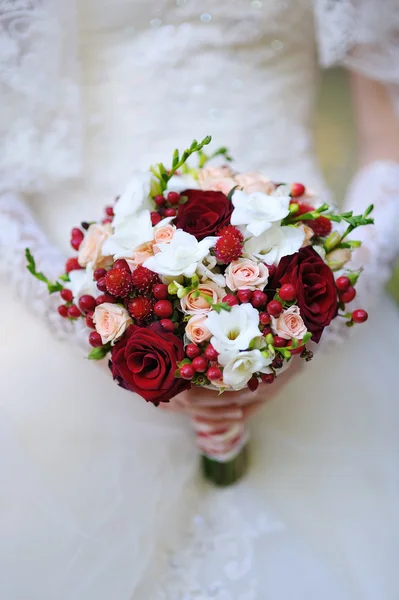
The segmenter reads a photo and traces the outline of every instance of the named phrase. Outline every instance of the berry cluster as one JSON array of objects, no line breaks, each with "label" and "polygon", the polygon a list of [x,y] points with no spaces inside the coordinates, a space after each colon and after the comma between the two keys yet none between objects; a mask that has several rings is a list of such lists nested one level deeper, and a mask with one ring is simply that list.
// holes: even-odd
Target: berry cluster
[{"label": "berry cluster", "polygon": [[156,211],[151,212],[151,221],[153,226],[157,225],[163,218],[170,217],[175,217],[177,214],[178,206],[183,200],[179,193],[172,191],[167,194],[166,198],[162,195],[155,196],[154,201],[157,207]]},{"label": "berry cluster", "polygon": [[199,380],[202,385],[208,384],[213,381],[221,380],[222,376],[222,368],[217,364],[218,354],[214,348],[210,343],[202,346],[198,346],[192,342],[185,347],[186,359],[180,363],[179,372],[180,377],[187,380],[193,380],[199,373],[200,377]]}]

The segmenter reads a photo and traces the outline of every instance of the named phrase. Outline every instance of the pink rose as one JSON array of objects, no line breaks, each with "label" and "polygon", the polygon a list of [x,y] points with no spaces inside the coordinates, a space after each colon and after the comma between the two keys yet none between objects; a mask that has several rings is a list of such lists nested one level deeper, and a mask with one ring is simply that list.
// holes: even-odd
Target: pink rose
[{"label": "pink rose", "polygon": [[96,327],[96,331],[100,334],[103,344],[111,342],[112,346],[122,336],[125,331],[133,322],[127,310],[121,305],[110,303],[103,303],[96,307],[93,318]]},{"label": "pink rose", "polygon": [[206,321],[207,317],[201,314],[196,315],[191,317],[186,326],[185,332],[190,341],[196,344],[201,344],[211,338],[211,333],[206,325]]},{"label": "pink rose", "polygon": [[[196,289],[180,299],[181,308],[184,313],[193,315],[198,314],[206,314],[212,310],[210,305],[206,299],[202,296],[195,297]],[[200,284],[197,289],[200,292],[212,298],[212,303],[219,303],[225,294],[224,290],[211,281],[207,281],[207,282]]]},{"label": "pink rose", "polygon": [[81,266],[86,267],[89,263],[94,269],[109,266],[113,262],[111,256],[103,256],[102,251],[103,245],[113,232],[110,224],[91,224],[88,229],[79,249],[78,257],[78,261]]},{"label": "pink rose", "polygon": [[300,315],[300,311],[299,306],[293,305],[281,313],[281,315],[277,318],[272,317],[272,330],[280,337],[287,340],[294,338],[302,340],[307,331],[307,329]]},{"label": "pink rose", "polygon": [[169,224],[161,227],[156,227],[154,233],[154,253],[160,252],[158,248],[157,249],[157,244],[168,244],[172,241],[176,228],[173,224]]},{"label": "pink rose", "polygon": [[268,280],[269,272],[267,267],[262,263],[257,263],[249,259],[242,258],[235,261],[231,262],[225,272],[226,282],[231,291],[235,291],[239,289],[248,289],[253,290],[258,289],[263,290]]},{"label": "pink rose", "polygon": [[248,194],[254,192],[262,192],[269,195],[275,190],[275,184],[263,175],[257,172],[246,172],[248,173],[237,174],[234,178],[236,183],[244,192]]},{"label": "pink rose", "polygon": [[148,259],[154,255],[154,246],[153,242],[147,242],[138,247],[134,254],[132,259],[126,259],[132,272],[137,266],[141,265]]},{"label": "pink rose", "polygon": [[213,191],[220,191],[226,195],[237,185],[230,170],[227,166],[218,168],[210,167],[199,170],[198,174],[200,186],[202,190]]}]

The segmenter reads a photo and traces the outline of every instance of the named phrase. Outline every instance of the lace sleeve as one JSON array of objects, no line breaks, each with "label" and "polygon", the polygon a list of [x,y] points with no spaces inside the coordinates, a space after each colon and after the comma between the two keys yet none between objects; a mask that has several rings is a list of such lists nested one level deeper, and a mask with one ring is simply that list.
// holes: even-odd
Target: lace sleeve
[{"label": "lace sleeve", "polygon": [[57,307],[60,302],[58,294],[49,295],[46,286],[31,276],[26,267],[25,248],[29,247],[35,257],[38,268],[51,278],[56,279],[64,269],[64,258],[61,253],[52,246],[41,231],[25,204],[11,193],[0,195],[0,280],[12,285],[18,298],[33,310],[59,339],[68,339],[79,344],[84,350],[88,349],[87,336],[87,331],[81,323],[73,323],[58,316]]},{"label": "lace sleeve", "polygon": [[[388,162],[376,162],[359,171],[353,180],[349,188],[345,204],[346,210],[353,210],[356,215],[362,213],[371,202],[375,206],[373,214],[375,225],[356,229],[353,238],[362,241],[362,246],[354,252],[352,260],[347,266],[352,269],[365,268],[359,279],[356,287],[357,291],[357,297],[351,305],[352,310],[358,307],[371,310],[390,277],[393,261],[399,253],[399,164]],[[322,344],[326,346],[346,339],[351,330],[345,327],[344,321],[340,319],[335,319],[323,335]]]}]

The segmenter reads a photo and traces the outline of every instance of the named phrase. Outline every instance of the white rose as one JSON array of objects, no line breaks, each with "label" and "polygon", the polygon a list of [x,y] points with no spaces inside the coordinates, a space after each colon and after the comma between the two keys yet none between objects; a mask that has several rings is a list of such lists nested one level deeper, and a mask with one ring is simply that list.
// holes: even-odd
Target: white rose
[{"label": "white rose", "polygon": [[103,303],[96,307],[93,317],[93,321],[96,327],[96,331],[100,334],[103,344],[111,342],[112,346],[122,336],[128,326],[130,326],[133,322],[129,313],[123,306],[111,303]]},{"label": "white rose", "polygon": [[93,276],[93,268],[87,265],[86,269],[80,269],[71,271],[69,274],[70,281],[65,283],[64,287],[72,291],[73,296],[76,302],[82,295],[89,295],[96,297],[100,294]]},{"label": "white rose", "polygon": [[258,372],[265,373],[270,373],[273,371],[268,366],[272,362],[270,358],[265,358],[259,350],[248,351],[240,352],[225,365],[223,371],[223,380],[226,385],[231,386],[234,390],[239,390],[245,387],[253,375],[253,374]]},{"label": "white rose", "polygon": [[236,305],[232,307],[231,311],[226,311],[222,310],[220,313],[213,311],[207,315],[207,327],[213,336],[211,342],[214,347],[220,354],[228,352],[237,352],[241,350],[247,350],[252,340],[260,336],[259,323],[259,313],[251,304],[247,303],[246,304]]},{"label": "white rose", "polygon": [[244,250],[246,254],[250,255],[262,260],[268,264],[274,264],[278,265],[282,257],[294,254],[300,249],[305,238],[305,233],[302,228],[287,226],[280,226],[274,224],[259,236],[250,238],[244,245]]},{"label": "white rose", "polygon": [[168,277],[175,277],[182,275],[188,277],[192,277],[196,271],[199,262],[209,253],[209,249],[214,245],[217,239],[216,237],[208,237],[199,242],[194,236],[178,228],[174,234],[173,239],[167,244],[158,244],[158,248],[159,252],[143,263],[145,267],[160,275]]},{"label": "white rose", "polygon": [[268,195],[262,192],[254,192],[247,194],[240,190],[236,190],[233,195],[232,200],[234,208],[231,218],[231,225],[246,225],[249,233],[253,235],[258,236],[269,228],[273,222],[279,221],[286,217],[289,213],[290,196],[276,196]]}]

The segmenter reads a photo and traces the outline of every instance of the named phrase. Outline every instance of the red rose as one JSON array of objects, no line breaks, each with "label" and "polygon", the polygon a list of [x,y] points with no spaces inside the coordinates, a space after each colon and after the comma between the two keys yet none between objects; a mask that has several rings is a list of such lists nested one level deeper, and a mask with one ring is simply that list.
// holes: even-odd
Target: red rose
[{"label": "red rose", "polygon": [[271,283],[271,288],[276,289],[287,283],[295,286],[297,294],[297,303],[300,309],[301,315],[307,328],[312,334],[312,341],[318,342],[322,334],[324,327],[328,326],[337,313],[338,305],[336,288],[333,273],[312,247],[306,247],[301,249],[294,255],[283,257],[278,265],[276,273]]},{"label": "red rose", "polygon": [[230,219],[233,208],[231,201],[221,192],[216,191],[186,190],[181,195],[188,198],[187,202],[179,206],[176,222],[176,226],[195,236],[199,241],[208,236],[214,236],[218,230],[225,226],[230,224]]},{"label": "red rose", "polygon": [[177,362],[185,358],[183,343],[174,333],[161,332],[155,323],[148,328],[131,325],[122,340],[115,345],[112,350],[110,365],[111,372],[121,387],[137,393],[142,396],[145,400],[157,405],[161,402],[166,402],[179,393],[190,388],[190,382],[183,379],[174,378],[174,374],[177,368]]}]

